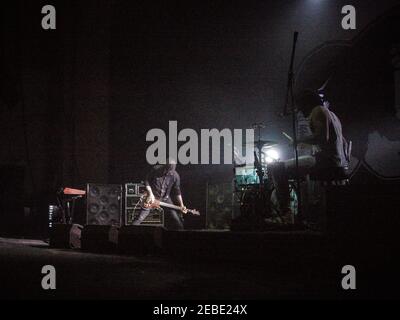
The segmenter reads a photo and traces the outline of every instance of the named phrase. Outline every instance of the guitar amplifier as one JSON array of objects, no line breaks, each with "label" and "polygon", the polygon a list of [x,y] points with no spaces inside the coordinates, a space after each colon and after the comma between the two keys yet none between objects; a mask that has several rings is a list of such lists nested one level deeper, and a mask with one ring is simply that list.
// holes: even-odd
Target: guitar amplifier
[{"label": "guitar amplifier", "polygon": [[229,230],[231,225],[232,218],[234,207],[233,188],[232,183],[221,183],[217,184],[207,184],[207,200],[206,223],[207,229],[212,229]]},{"label": "guitar amplifier", "polygon": [[86,199],[86,225],[105,225],[120,226],[121,222],[122,206],[122,185],[108,184],[87,184]]},{"label": "guitar amplifier", "polygon": [[[145,195],[146,189],[144,183],[125,183],[125,225],[132,225],[134,220],[137,218],[140,213],[141,209],[140,203],[141,197]],[[150,214],[146,218],[140,225],[157,226],[164,226],[164,217],[162,211],[163,210],[155,209],[150,211]]]}]

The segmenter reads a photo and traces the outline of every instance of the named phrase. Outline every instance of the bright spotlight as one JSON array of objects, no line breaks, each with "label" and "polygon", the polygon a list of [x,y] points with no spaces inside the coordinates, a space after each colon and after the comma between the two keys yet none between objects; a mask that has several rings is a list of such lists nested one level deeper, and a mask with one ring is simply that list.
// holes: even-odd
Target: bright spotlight
[{"label": "bright spotlight", "polygon": [[273,159],[273,160],[278,161],[280,158],[278,151],[274,149],[270,149],[266,151],[266,156]]},{"label": "bright spotlight", "polygon": [[269,164],[280,160],[280,156],[279,153],[276,149],[266,148],[264,148],[262,154],[262,158],[263,162]]},{"label": "bright spotlight", "polygon": [[274,159],[270,157],[266,157],[264,158],[265,162],[265,163],[270,164],[274,162]]}]

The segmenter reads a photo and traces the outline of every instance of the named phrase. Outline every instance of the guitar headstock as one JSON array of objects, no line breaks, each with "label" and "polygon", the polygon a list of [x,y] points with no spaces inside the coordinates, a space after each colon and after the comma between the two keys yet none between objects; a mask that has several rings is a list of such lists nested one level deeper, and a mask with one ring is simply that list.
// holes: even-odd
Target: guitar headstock
[{"label": "guitar headstock", "polygon": [[192,209],[187,211],[193,215],[195,215],[200,216],[200,212],[199,211],[195,209]]}]

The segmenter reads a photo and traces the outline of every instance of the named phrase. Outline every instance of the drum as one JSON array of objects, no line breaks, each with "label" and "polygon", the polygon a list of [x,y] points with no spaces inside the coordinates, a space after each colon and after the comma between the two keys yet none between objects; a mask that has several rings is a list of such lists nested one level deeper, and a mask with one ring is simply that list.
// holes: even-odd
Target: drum
[{"label": "drum", "polygon": [[[253,186],[249,186],[243,187],[241,191],[237,194],[240,196],[240,215],[249,217],[252,216],[254,220],[255,216],[262,217],[272,217],[280,215],[278,198],[274,187],[260,191],[258,184]],[[295,187],[294,183],[290,183],[290,208],[296,217],[298,213],[298,196]]]},{"label": "drum", "polygon": [[264,219],[269,216],[269,204],[268,193],[264,191],[261,192],[258,185],[248,186],[242,189],[240,193],[240,214],[236,218],[237,227],[241,226],[243,228],[247,230],[255,230],[262,227]]},{"label": "drum", "polygon": [[252,166],[248,166],[244,167],[241,167],[235,168],[235,183],[236,187],[239,187],[253,185],[259,184],[259,179],[257,175],[256,169]]}]

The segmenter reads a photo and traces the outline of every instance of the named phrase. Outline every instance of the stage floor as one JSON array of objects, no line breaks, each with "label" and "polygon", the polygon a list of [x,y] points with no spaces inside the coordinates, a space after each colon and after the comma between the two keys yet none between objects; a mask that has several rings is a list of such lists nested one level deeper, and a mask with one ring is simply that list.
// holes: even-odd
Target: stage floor
[{"label": "stage floor", "polygon": [[[136,300],[177,299],[215,300],[220,299],[255,300],[276,299],[365,298],[374,297],[392,297],[399,294],[390,274],[391,283],[384,283],[377,275],[382,275],[382,269],[369,261],[341,260],[325,251],[324,238],[319,235],[300,232],[289,234],[280,232],[264,233],[245,233],[192,231],[194,232],[172,232],[167,234],[164,245],[167,249],[163,253],[143,256],[111,254],[97,254],[74,250],[50,248],[46,242],[38,240],[0,238],[0,299],[132,299]],[[356,264],[361,284],[357,291],[346,292],[341,289],[341,268],[350,261]],[[44,265],[53,265],[56,270],[56,290],[43,290],[41,286],[42,277],[41,270]],[[233,259],[225,259],[226,255],[237,256]]]},{"label": "stage floor", "polygon": [[[45,242],[38,240],[6,239],[0,237],[0,277],[1,281],[0,298],[5,299],[148,299],[261,299],[323,297],[336,296],[334,280],[326,278],[326,270],[303,272],[299,266],[289,266],[276,268],[271,265],[244,265],[237,263],[216,263],[208,262],[200,263],[178,262],[165,256],[150,256],[140,257],[111,254],[95,254],[72,250],[51,249]],[[57,290],[44,291],[41,287],[42,274],[40,269],[45,265],[52,265],[56,268]]]}]

